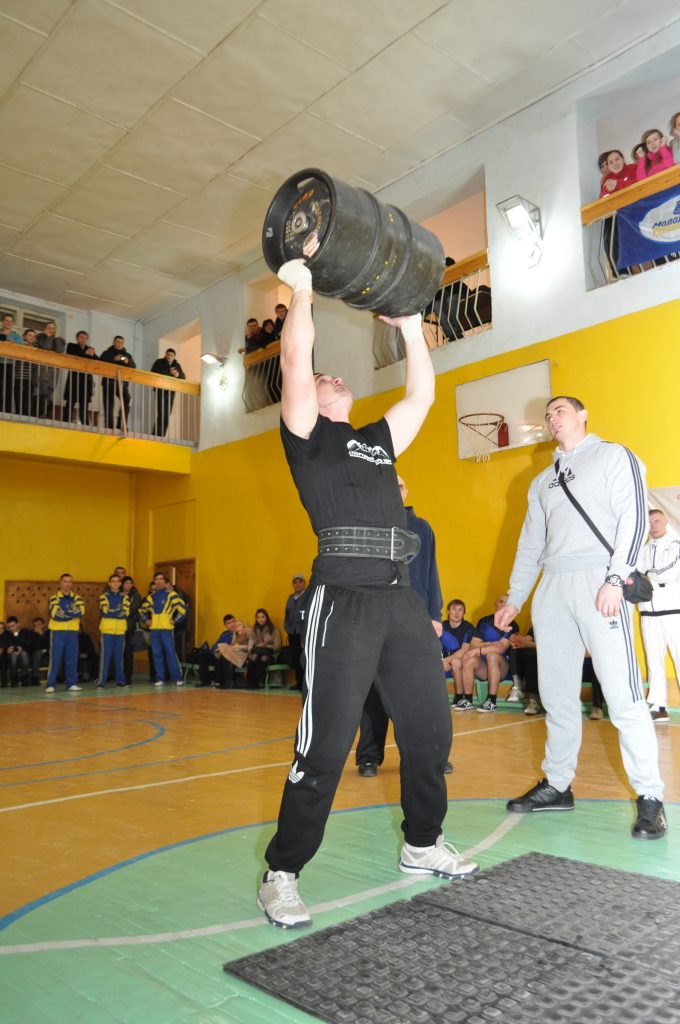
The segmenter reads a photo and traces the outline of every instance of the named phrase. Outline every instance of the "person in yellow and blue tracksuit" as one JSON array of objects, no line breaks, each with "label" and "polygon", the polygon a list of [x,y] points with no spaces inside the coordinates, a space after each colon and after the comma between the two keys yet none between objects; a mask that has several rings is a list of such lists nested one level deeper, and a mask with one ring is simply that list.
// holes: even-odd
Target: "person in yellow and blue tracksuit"
[{"label": "person in yellow and blue tracksuit", "polygon": [[113,659],[116,686],[123,687],[127,686],[123,663],[123,657],[128,617],[130,613],[130,597],[121,591],[122,581],[120,576],[114,574],[109,577],[107,588],[99,597],[100,617],[99,629],[101,638],[99,688],[104,688],[107,681],[110,664]]},{"label": "person in yellow and blue tracksuit", "polygon": [[65,687],[67,691],[78,692],[81,688],[77,683],[77,675],[79,651],[78,637],[81,620],[85,610],[84,600],[73,592],[73,577],[67,572],[60,577],[58,591],[49,598],[49,607],[50,655],[46,693],[54,693],[57,676],[63,659],[65,676]]},{"label": "person in yellow and blue tracksuit", "polygon": [[161,686],[168,681],[174,681],[178,686],[183,684],[182,671],[176,652],[174,642],[174,626],[183,621],[186,616],[186,603],[174,590],[170,590],[168,581],[163,573],[157,573],[154,577],[152,591],[147,595],[140,608],[140,619],[149,625],[152,654],[157,679],[154,685]]}]

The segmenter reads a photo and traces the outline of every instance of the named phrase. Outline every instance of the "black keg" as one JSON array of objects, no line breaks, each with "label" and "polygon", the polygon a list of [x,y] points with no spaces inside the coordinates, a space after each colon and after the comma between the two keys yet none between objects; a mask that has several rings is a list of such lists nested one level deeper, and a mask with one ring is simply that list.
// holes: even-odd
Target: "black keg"
[{"label": "black keg", "polygon": [[279,189],[272,200],[264,222],[262,244],[264,257],[270,269],[276,273],[281,265],[289,260],[303,257],[303,245],[315,231],[321,246],[308,262],[313,275],[314,290],[322,295],[340,298],[350,306],[389,316],[409,315],[421,311],[429,303],[440,286],[444,267],[444,252],[438,237],[411,220],[398,208],[380,203],[367,191],[350,186],[317,169],[305,169],[291,176]]}]

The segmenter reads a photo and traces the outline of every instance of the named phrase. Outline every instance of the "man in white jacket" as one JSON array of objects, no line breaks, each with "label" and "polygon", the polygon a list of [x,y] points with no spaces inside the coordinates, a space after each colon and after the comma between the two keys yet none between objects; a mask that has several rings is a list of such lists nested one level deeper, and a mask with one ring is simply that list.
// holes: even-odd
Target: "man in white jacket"
[{"label": "man in white jacket", "polygon": [[638,569],[648,575],[654,589],[651,601],[638,604],[648,669],[648,701],[653,721],[657,723],[667,723],[669,719],[667,708],[667,682],[665,664],[666,650],[670,651],[675,667],[677,682],[680,665],[680,537],[668,522],[666,515],[660,509],[652,509],[649,513],[649,539],[642,549],[638,562]]},{"label": "man in white jacket", "polygon": [[[508,603],[494,615],[497,627],[506,630],[543,572],[533,600],[531,616],[536,638],[540,697],[546,712],[547,741],[542,766],[545,777],[524,794],[506,805],[510,812],[569,811],[575,806],[571,786],[576,769],[582,731],[580,692],[584,652],[589,650],[608,705],[610,719],[618,731],[623,764],[637,799],[637,816],[631,832],[636,839],[660,839],[667,830],[655,732],[645,700],[633,644],[630,611],[622,596],[625,581],[636,564],[646,525],[644,467],[630,450],[586,433],[587,412],[577,397],[557,396],[547,403],[545,420],[558,446],[553,455],[554,463],[535,478],[530,485],[527,511],[511,576]],[[571,502],[570,496],[579,503],[613,550],[611,554]]]}]

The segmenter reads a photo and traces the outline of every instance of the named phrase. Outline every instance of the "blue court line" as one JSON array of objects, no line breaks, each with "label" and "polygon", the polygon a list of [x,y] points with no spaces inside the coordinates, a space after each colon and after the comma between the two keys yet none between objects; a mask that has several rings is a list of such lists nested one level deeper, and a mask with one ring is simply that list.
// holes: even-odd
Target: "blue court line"
[{"label": "blue court line", "polygon": [[[66,775],[35,778],[0,784],[0,789],[9,788],[55,781],[61,781],[76,778],[85,778],[100,775],[151,767],[162,766],[184,761],[214,756],[241,750],[273,744],[285,741],[289,742],[295,738],[291,735],[268,740],[226,748],[156,761],[78,773],[73,773]],[[0,769],[0,771],[13,770],[15,769]],[[42,762],[45,764],[62,762]],[[101,755],[86,755],[89,757]],[[77,757],[70,760],[78,760]],[[25,767],[37,767],[29,765]]]},{"label": "blue court line", "polygon": [[[70,893],[127,867],[157,855],[235,832],[245,831],[266,826],[274,826],[277,820],[273,819],[242,826],[235,826],[172,843],[143,853],[117,863],[42,896],[22,906],[0,918],[0,932],[5,929],[34,910]],[[400,807],[398,803],[393,804],[379,804],[366,807],[341,809],[331,812],[332,816],[361,811]]]},{"label": "blue court line", "polygon": [[[158,723],[148,720],[140,719],[134,724],[148,724],[155,729],[156,733],[146,739],[109,750],[100,751],[86,755],[80,755],[69,758],[64,758],[0,768],[0,772],[8,772],[31,768],[41,767],[53,764],[62,764],[105,756],[127,750],[153,742],[165,734],[166,729]],[[39,782],[48,780],[35,780]]]},{"label": "blue court line", "polygon": [[[117,872],[127,867],[160,854],[232,833],[276,825],[276,820],[272,819],[243,826],[231,827],[162,846],[117,863],[42,896],[0,917],[0,932],[4,931],[14,923],[37,909],[54,901],[61,897]],[[399,808],[400,803],[381,803],[373,805],[340,809],[331,811],[331,816],[377,810]],[[505,802],[507,797],[501,798],[466,798],[447,801],[448,805],[464,803],[474,803]],[[595,798],[579,799],[579,803],[592,803],[618,805],[631,802],[626,800],[615,800]],[[675,802],[670,803],[665,802],[665,806],[676,806]]]}]

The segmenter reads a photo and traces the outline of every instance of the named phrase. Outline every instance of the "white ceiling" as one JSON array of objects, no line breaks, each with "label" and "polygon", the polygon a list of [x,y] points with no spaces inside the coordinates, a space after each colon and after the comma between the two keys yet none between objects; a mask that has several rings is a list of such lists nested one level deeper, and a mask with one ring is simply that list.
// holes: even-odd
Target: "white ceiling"
[{"label": "white ceiling", "polygon": [[143,321],[259,259],[261,222],[273,194],[288,175],[314,165],[343,180],[375,191],[421,164],[679,18],[680,4],[669,0],[222,0],[0,0],[0,289]]}]

